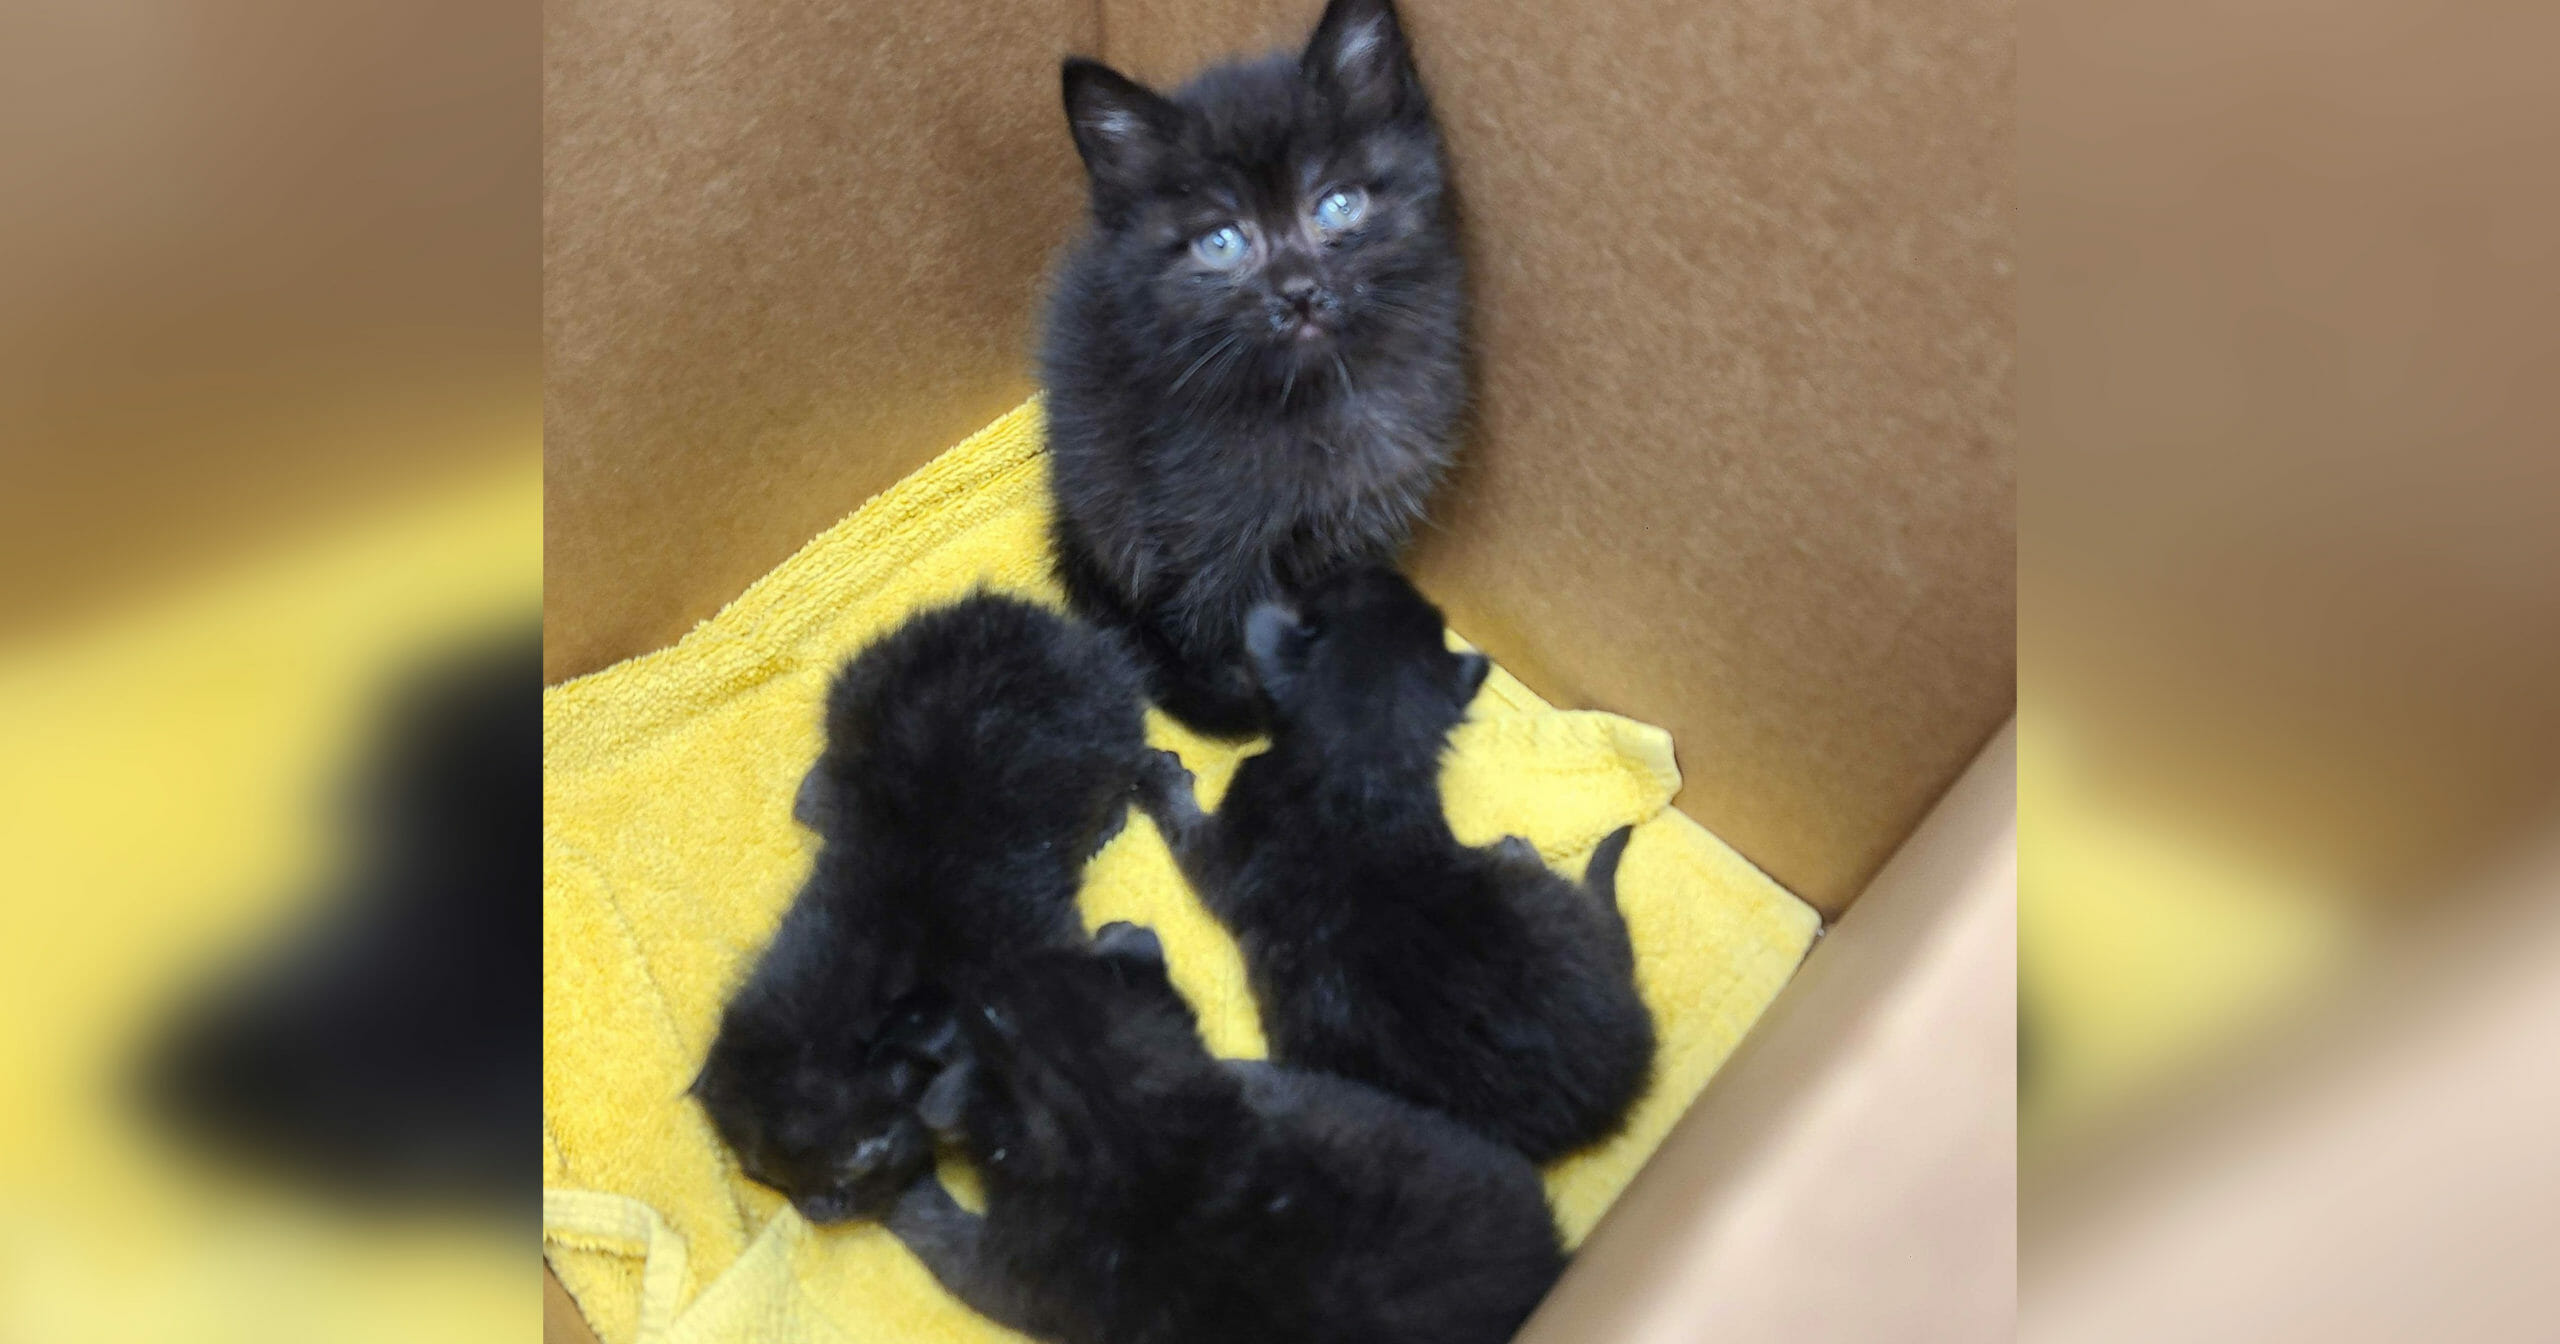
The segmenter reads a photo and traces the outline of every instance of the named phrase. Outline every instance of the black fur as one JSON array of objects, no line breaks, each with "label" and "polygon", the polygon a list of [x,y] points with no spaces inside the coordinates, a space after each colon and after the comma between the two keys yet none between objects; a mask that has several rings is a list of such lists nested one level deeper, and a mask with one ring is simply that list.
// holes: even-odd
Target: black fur
[{"label": "black fur", "polygon": [[1615,902],[1614,873],[1629,831],[1603,840],[1580,887],[1551,872],[1524,839],[1476,849],[1459,845],[1446,823],[1437,781],[1442,749],[1489,668],[1482,656],[1447,650],[1441,614],[1398,574],[1379,569],[1341,576],[1307,595],[1302,615],[1273,606],[1254,613],[1247,638],[1277,713],[1271,750],[1243,762],[1214,818],[1200,813],[1179,760],[1159,752],[1140,793],[1188,877],[1241,945],[1275,1058],[1369,1083],[1445,1111],[1543,1162],[1609,1135],[1646,1087],[1654,1043],[1652,1023],[1634,988],[1632,946]]},{"label": "black fur", "polygon": [[1127,924],[1106,927],[1091,951],[1041,953],[993,988],[981,1013],[964,1013],[966,1061],[946,1074],[925,1107],[984,1174],[985,1216],[966,1213],[929,1174],[902,1198],[887,1225],[956,1296],[1002,1324],[1065,1344],[1496,1344],[1510,1338],[1562,1270],[1562,1254],[1537,1173],[1523,1158],[1438,1115],[1353,1083],[1266,1064],[1214,1061],[1200,1043],[1190,1011],[1170,984],[1153,934]]},{"label": "black fur", "polygon": [[982,595],[916,617],[857,656],[834,681],[826,706],[827,743],[794,808],[823,838],[810,876],[752,974],[728,1005],[708,1061],[693,1089],[749,1176],[785,1192],[812,1222],[877,1215],[931,1158],[931,1142],[910,1111],[931,1077],[951,995],[973,992],[980,978],[1033,948],[1083,940],[1074,904],[1085,859],[1120,822],[1145,751],[1138,672],[1112,638],[1018,600]]},{"label": "black fur", "polygon": [[527,1028],[537,975],[526,952],[539,924],[539,632],[530,625],[430,668],[404,685],[369,752],[348,871],[333,879],[329,898],[258,955],[188,999],[147,1052],[139,1081],[148,1112],[203,1149],[313,1189],[361,1200],[479,1205],[516,1213],[524,1206],[523,1132],[538,1107],[539,1038]]},{"label": "black fur", "polygon": [[[1199,730],[1230,738],[1259,731],[1267,711],[1241,658],[1241,622],[1252,607],[1346,567],[1392,560],[1447,466],[1468,386],[1462,360],[1463,282],[1437,130],[1389,0],[1334,0],[1303,53],[1216,66],[1165,98],[1091,61],[1069,60],[1062,76],[1069,123],[1088,169],[1092,227],[1061,264],[1042,347],[1059,572],[1075,608],[1090,620],[1128,632],[1154,673],[1153,691],[1170,713]],[[1231,223],[1247,233],[1250,253],[1233,269],[1216,269],[1194,253],[1193,242]],[[1365,209],[1348,228],[1323,228],[1312,212],[1339,187],[1365,193]]]}]

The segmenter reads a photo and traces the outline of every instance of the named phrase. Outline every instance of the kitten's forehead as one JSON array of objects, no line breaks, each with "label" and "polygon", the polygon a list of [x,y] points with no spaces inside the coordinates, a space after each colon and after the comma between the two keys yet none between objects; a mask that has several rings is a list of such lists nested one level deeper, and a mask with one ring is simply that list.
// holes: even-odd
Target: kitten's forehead
[{"label": "kitten's forehead", "polygon": [[1318,187],[1333,174],[1365,172],[1381,149],[1380,137],[1369,129],[1343,126],[1334,105],[1308,85],[1293,60],[1273,58],[1208,70],[1174,98],[1188,113],[1184,145],[1210,174],[1202,189],[1294,196]]},{"label": "kitten's forehead", "polygon": [[1170,96],[1189,116],[1195,130],[1204,135],[1206,144],[1225,152],[1274,148],[1304,124],[1322,119],[1327,107],[1293,64],[1275,56],[1214,66],[1201,73]]}]

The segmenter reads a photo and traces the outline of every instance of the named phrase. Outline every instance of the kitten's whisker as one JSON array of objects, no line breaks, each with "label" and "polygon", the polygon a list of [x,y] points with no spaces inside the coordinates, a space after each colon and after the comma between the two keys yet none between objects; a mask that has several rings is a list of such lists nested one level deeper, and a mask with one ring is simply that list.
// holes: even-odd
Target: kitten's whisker
[{"label": "kitten's whisker", "polygon": [[1195,360],[1169,388],[1167,393],[1179,391],[1200,368],[1211,359],[1234,346],[1240,337],[1231,333],[1225,339]]},{"label": "kitten's whisker", "polygon": [[1214,327],[1207,327],[1187,333],[1171,343],[1165,350],[1166,356],[1178,355],[1219,335],[1221,329]]}]

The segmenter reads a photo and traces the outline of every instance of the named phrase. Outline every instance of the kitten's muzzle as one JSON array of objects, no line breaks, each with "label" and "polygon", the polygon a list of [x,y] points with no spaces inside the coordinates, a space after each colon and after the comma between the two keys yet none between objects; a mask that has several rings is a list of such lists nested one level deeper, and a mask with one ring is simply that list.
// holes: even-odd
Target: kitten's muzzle
[{"label": "kitten's muzzle", "polygon": [[887,1132],[862,1140],[839,1167],[832,1184],[789,1192],[792,1205],[810,1222],[819,1225],[882,1217],[912,1178],[931,1163],[930,1139],[920,1125],[909,1117]]},{"label": "kitten's muzzle", "polygon": [[1336,292],[1307,275],[1292,275],[1279,283],[1276,297],[1266,305],[1266,315],[1274,332],[1289,334],[1300,340],[1310,340],[1329,334],[1341,315],[1342,301]]}]

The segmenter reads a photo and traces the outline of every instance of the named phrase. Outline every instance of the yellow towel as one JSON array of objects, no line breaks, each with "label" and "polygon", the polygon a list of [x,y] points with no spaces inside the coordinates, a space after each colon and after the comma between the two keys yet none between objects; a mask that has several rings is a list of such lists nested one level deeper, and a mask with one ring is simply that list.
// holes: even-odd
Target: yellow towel
[{"label": "yellow towel", "polygon": [[[815,842],[790,819],[794,788],[819,747],[819,702],[840,661],[918,607],[950,600],[981,583],[1056,603],[1045,547],[1046,505],[1037,403],[1020,407],[832,527],[675,646],[548,690],[545,701],[545,1233],[548,1258],[599,1333],[614,1344],[767,1340],[916,1344],[1015,1339],[946,1297],[917,1262],[875,1225],[813,1229],[773,1193],[742,1179],[684,1090],[704,1055],[725,993],[744,972],[803,878]],[[1569,1240],[1584,1236],[1792,972],[1817,929],[1817,915],[1667,803],[1679,784],[1665,732],[1607,714],[1555,711],[1498,669],[1455,739],[1444,779],[1452,825],[1471,844],[1521,833],[1562,870],[1577,873],[1602,835],[1638,822],[1618,884],[1662,1042],[1655,1086],[1619,1139],[1550,1169],[1549,1189]],[[1213,1051],[1239,1057],[1264,1051],[1236,949],[1185,888],[1152,825],[1136,818],[1090,865],[1081,904],[1088,926],[1125,918],[1155,926]],[[1197,738],[1151,713],[1150,739],[1180,752],[1212,805],[1246,750]]]}]

